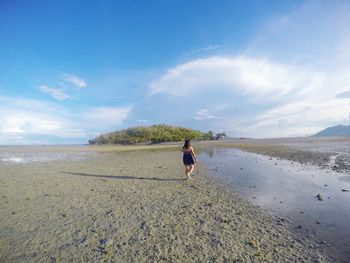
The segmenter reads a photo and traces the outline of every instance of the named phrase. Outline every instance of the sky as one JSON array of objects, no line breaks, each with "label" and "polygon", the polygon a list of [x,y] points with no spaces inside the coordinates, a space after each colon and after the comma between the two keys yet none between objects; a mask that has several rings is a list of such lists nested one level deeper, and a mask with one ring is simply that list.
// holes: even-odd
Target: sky
[{"label": "sky", "polygon": [[327,127],[339,124],[349,125],[350,96],[350,1],[251,0],[239,1],[176,0],[122,1],[42,1],[0,0],[0,144],[84,144],[99,134],[129,127],[165,124],[187,127],[203,131],[226,132],[229,136],[263,138],[309,136]]}]

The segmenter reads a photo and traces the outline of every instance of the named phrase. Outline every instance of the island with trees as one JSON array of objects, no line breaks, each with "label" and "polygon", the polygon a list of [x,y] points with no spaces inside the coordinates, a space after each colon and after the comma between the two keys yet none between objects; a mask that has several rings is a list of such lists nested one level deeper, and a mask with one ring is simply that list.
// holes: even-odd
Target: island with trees
[{"label": "island with trees", "polygon": [[119,130],[114,132],[110,132],[98,135],[93,140],[89,140],[89,144],[135,144],[142,143],[149,144],[167,142],[175,142],[182,141],[186,139],[205,140],[221,140],[227,138],[225,132],[214,134],[212,131],[204,132],[187,128],[173,126],[162,124],[158,125],[146,126],[133,127]]}]

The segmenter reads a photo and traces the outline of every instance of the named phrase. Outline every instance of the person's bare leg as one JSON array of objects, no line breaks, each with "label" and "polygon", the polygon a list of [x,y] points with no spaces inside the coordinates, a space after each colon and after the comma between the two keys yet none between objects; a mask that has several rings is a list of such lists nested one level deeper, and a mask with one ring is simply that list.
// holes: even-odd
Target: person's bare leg
[{"label": "person's bare leg", "polygon": [[188,173],[191,177],[191,175],[194,169],[194,165],[192,165],[191,164],[190,169]]},{"label": "person's bare leg", "polygon": [[189,171],[190,169],[188,165],[186,165],[185,168],[185,173],[187,177],[187,179],[190,179]]}]

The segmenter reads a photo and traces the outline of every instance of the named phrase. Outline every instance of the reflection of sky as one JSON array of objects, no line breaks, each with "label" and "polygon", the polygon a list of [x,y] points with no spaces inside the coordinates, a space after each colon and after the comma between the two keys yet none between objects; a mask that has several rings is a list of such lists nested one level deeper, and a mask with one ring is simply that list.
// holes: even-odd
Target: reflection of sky
[{"label": "reflection of sky", "polygon": [[11,165],[20,164],[36,163],[49,162],[59,160],[67,160],[76,161],[85,159],[87,154],[85,153],[62,153],[43,152],[39,153],[0,153],[0,163]]},{"label": "reflection of sky", "polygon": [[[286,218],[295,226],[302,225],[303,234],[311,233],[315,235],[316,240],[325,240],[330,244],[335,244],[329,249],[340,255],[344,255],[350,259],[350,254],[346,254],[348,249],[347,241],[350,237],[350,226],[348,220],[350,216],[350,193],[342,192],[341,189],[350,189],[350,183],[349,176],[342,176],[312,167],[277,159],[232,149],[215,150],[211,158],[205,153],[200,154],[199,158],[211,166],[214,177],[254,204],[259,206],[273,215]],[[319,202],[315,196],[319,193],[323,195],[324,200]],[[322,223],[317,225],[316,220]]]}]

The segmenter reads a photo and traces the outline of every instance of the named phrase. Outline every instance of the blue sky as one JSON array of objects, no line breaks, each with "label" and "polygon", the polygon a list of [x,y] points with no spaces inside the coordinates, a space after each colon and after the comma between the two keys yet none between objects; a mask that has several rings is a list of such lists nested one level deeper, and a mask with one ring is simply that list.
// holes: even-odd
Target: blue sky
[{"label": "blue sky", "polygon": [[269,137],[282,137],[310,135],[328,126],[338,124],[349,124],[350,73],[350,3],[346,1],[293,1],[54,1],[0,1],[0,144],[38,144],[85,143],[99,133],[116,130],[125,127],[163,123],[188,127],[201,130],[226,131],[230,136]]}]

